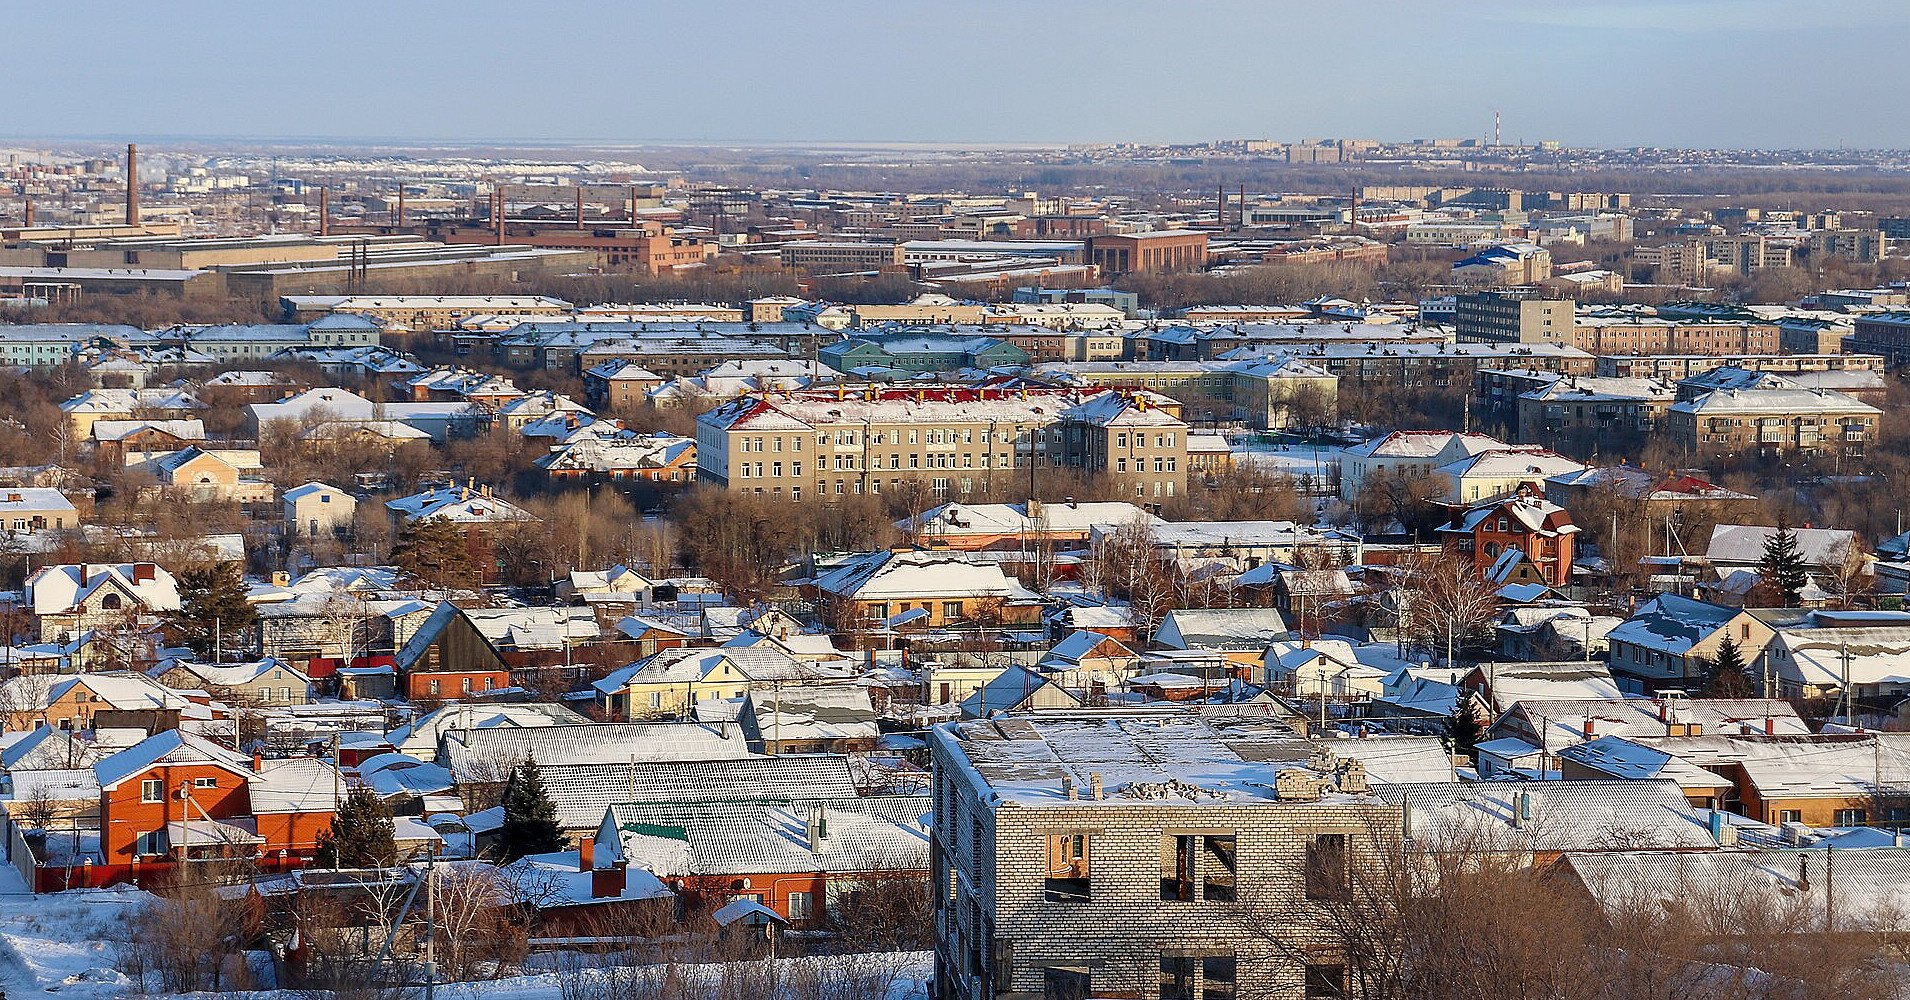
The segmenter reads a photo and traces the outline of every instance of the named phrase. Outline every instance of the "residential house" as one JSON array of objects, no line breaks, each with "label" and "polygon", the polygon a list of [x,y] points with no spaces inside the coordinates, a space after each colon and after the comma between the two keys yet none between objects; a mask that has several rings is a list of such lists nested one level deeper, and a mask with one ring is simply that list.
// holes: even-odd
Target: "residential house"
[{"label": "residential house", "polygon": [[1077,630],[1056,643],[1036,666],[1052,676],[1065,688],[1087,690],[1097,684],[1112,688],[1118,686],[1131,675],[1140,658],[1138,654],[1115,638],[1098,632]]},{"label": "residential house", "polygon": [[1773,627],[1749,611],[1662,593],[1638,608],[1629,618],[1606,634],[1611,672],[1622,688],[1633,695],[1665,689],[1687,690],[1699,684],[1709,664],[1717,658],[1719,647],[1728,639],[1736,646],[1744,663],[1755,662],[1774,635]]},{"label": "residential house", "polygon": [[[1494,582],[1536,582],[1555,588],[1570,585],[1574,555],[1574,538],[1579,529],[1565,509],[1544,499],[1534,486],[1524,485],[1511,497],[1471,506],[1438,529],[1482,577],[1495,577]],[[1506,574],[1492,572],[1504,556],[1516,551],[1519,560],[1530,567],[1531,579],[1499,579]]]},{"label": "residential house", "polygon": [[466,547],[478,569],[481,584],[488,585],[496,581],[499,570],[495,554],[495,543],[499,534],[510,526],[536,520],[535,516],[518,506],[493,495],[489,489],[467,485],[463,487],[439,487],[386,502],[386,507],[398,522],[417,522],[440,519],[455,525],[464,536]]},{"label": "residential house", "polygon": [[1267,648],[1275,642],[1289,638],[1290,633],[1286,619],[1277,608],[1243,608],[1239,609],[1174,609],[1164,617],[1154,634],[1154,643],[1164,649],[1207,652],[1221,655],[1232,664],[1236,675],[1248,676],[1257,672]]},{"label": "residential house", "polygon": [[512,671],[502,652],[464,610],[446,600],[440,603],[395,656],[391,675],[393,690],[380,694],[370,677],[347,679],[347,697],[388,697],[393,694],[411,700],[436,700],[480,697],[513,687]]},{"label": "residential house", "polygon": [[983,684],[960,702],[961,717],[967,719],[986,719],[1038,710],[1081,708],[1085,703],[1084,697],[1065,687],[1054,678],[1020,665],[1009,665]]},{"label": "residential house", "polygon": [[777,650],[760,647],[716,649],[698,648],[668,648],[616,671],[593,684],[599,706],[611,717],[624,720],[685,715],[705,700],[741,698],[753,691],[848,680],[850,674],[842,668],[798,660]]},{"label": "residential house", "polygon": [[996,627],[1039,622],[1041,598],[1004,573],[997,563],[974,560],[956,552],[892,551],[871,552],[819,577],[814,588],[827,613],[842,623],[840,631],[857,631],[906,613],[920,611],[915,618],[923,627]]},{"label": "residential house", "polygon": [[303,868],[314,857],[319,837],[329,829],[341,781],[333,766],[317,758],[264,761],[257,757],[247,758],[210,741],[170,729],[95,764],[100,790],[99,863],[91,874],[92,884],[156,884],[183,861],[211,858],[250,859],[265,871]]},{"label": "residential house", "polygon": [[71,730],[95,729],[95,716],[104,713],[125,713],[124,719],[142,718],[155,724],[176,723],[181,714],[194,710],[184,695],[140,673],[129,671],[111,671],[63,676],[47,674],[21,674],[0,682],[0,703],[6,707],[0,711],[7,729],[18,730],[44,727]]},{"label": "residential house", "polygon": [[620,803],[607,809],[593,839],[595,864],[601,869],[642,868],[675,887],[687,906],[698,911],[738,901],[761,904],[794,928],[816,928],[855,909],[857,888],[873,879],[921,876],[929,867],[929,833],[924,820],[931,806],[926,796],[826,797],[819,794],[788,799],[682,802]]},{"label": "residential house", "polygon": [[1278,722],[1205,719],[1183,713],[1106,715],[1058,713],[945,724],[930,732],[935,780],[932,862],[936,981],[943,1000],[980,1000],[1000,996],[1090,997],[1114,994],[1222,997],[1347,987],[1346,968],[1323,933],[1315,940],[1304,924],[1292,925],[1289,941],[1299,950],[1269,959],[1245,949],[1238,934],[1211,915],[1236,908],[1286,907],[1306,898],[1337,899],[1351,891],[1350,871],[1375,846],[1372,829],[1398,827],[1400,811],[1371,794],[1365,764],[1299,739]]},{"label": "residential house", "polygon": [[148,670],[148,675],[162,684],[173,689],[205,691],[217,700],[248,707],[300,705],[310,702],[310,678],[290,665],[270,657],[247,663],[203,663],[181,658],[164,661]]},{"label": "residential house", "polygon": [[85,631],[121,631],[155,625],[162,615],[180,610],[181,602],[174,576],[152,562],[120,564],[64,564],[45,566],[33,572],[25,581],[24,603],[36,618],[42,638],[71,637]]},{"label": "residential house", "polygon": [[282,496],[284,522],[293,537],[315,538],[346,533],[353,527],[357,501],[353,494],[321,482],[312,482],[285,491]]}]

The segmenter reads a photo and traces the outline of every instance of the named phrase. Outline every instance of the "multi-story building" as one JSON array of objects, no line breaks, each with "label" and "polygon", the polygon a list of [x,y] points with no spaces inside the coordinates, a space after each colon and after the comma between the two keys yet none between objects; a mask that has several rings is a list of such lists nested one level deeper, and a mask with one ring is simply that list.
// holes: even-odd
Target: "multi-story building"
[{"label": "multi-story building", "polygon": [[1722,270],[1737,274],[1749,274],[1759,269],[1792,266],[1792,249],[1790,245],[1760,234],[1708,237],[1699,241],[1706,262],[1713,270]]},{"label": "multi-story building", "polygon": [[478,316],[560,316],[569,314],[573,308],[570,303],[547,296],[459,295],[329,296],[291,295],[280,298],[280,304],[288,323],[308,323],[332,314],[353,314],[373,319],[389,330],[424,331],[450,329],[462,320]]},{"label": "multi-story building", "polygon": [[1882,414],[1879,409],[1838,391],[1789,388],[1761,388],[1757,389],[1720,389],[1667,408],[1665,422],[1674,443],[1690,452],[1707,455],[1733,455],[1755,453],[1769,457],[1792,455],[1861,458]]},{"label": "multi-story building", "polygon": [[1811,233],[1810,246],[1813,254],[1845,257],[1856,263],[1877,263],[1888,253],[1890,239],[1880,230],[1825,230]]},{"label": "multi-story building", "polygon": [[1847,341],[1847,349],[1853,352],[1880,355],[1893,367],[1910,363],[1910,311],[1891,311],[1856,316],[1853,333]]},{"label": "multi-story building", "polygon": [[1718,321],[1684,321],[1622,314],[1612,315],[1594,314],[1576,317],[1572,344],[1593,354],[1686,354],[1716,355],[1773,354],[1780,349],[1779,327],[1773,323]]},{"label": "multi-story building", "polygon": [[1073,468],[1112,478],[1122,495],[1159,499],[1179,495],[1185,489],[1187,425],[1179,419],[1179,403],[1151,393],[1049,388],[940,387],[815,390],[742,396],[698,417],[698,480],[725,488],[798,500],[881,492],[925,481],[938,499],[975,494],[1025,493],[1042,468]]},{"label": "multi-story building", "polygon": [[1602,355],[1597,358],[1595,374],[1601,377],[1644,377],[1675,382],[1726,365],[1748,370],[1787,373],[1846,371],[1883,372],[1886,359],[1876,354],[1834,353],[1799,353],[1728,357],[1705,355]]},{"label": "multi-story building", "polygon": [[1206,400],[1235,404],[1234,416],[1258,427],[1280,428],[1292,423],[1292,402],[1309,394],[1319,406],[1319,414],[1329,417],[1336,411],[1339,379],[1322,368],[1292,358],[1267,360],[1147,362],[1112,361],[1040,365],[1035,372],[1077,384],[1140,389],[1173,397],[1184,403]]},{"label": "multi-story building", "polygon": [[[937,999],[1100,997],[1344,996],[1346,965],[1320,927],[1302,917],[1312,902],[1349,898],[1358,877],[1399,822],[1399,811],[1372,794],[1357,740],[1327,746],[1296,739],[1286,727],[1264,721],[1209,722],[1191,714],[1045,714],[943,725],[930,738],[935,778],[931,854]],[[1243,927],[1242,913],[1297,915],[1281,923],[1282,948]]]},{"label": "multi-story building", "polygon": [[1521,394],[1517,398],[1517,432],[1520,442],[1556,442],[1561,434],[1570,435],[1589,433],[1601,435],[1619,434],[1640,435],[1651,432],[1674,401],[1676,392],[1671,384],[1655,379],[1569,376]]},{"label": "multi-story building", "polygon": [[1575,303],[1569,299],[1546,298],[1532,289],[1479,291],[1455,296],[1454,333],[1460,342],[1513,344],[1542,343],[1570,345],[1574,343]]},{"label": "multi-story building", "polygon": [[1489,572],[1494,582],[1528,582],[1508,572],[1508,561],[1522,562],[1532,581],[1554,588],[1569,585],[1573,571],[1574,541],[1579,529],[1565,509],[1545,499],[1540,489],[1527,484],[1511,496],[1471,506],[1439,529],[1482,576]]},{"label": "multi-story building", "polygon": [[[1481,370],[1504,369],[1528,369],[1570,374],[1591,374],[1595,365],[1594,355],[1569,345],[1537,344],[1443,344],[1403,343],[1387,345],[1330,343],[1307,346],[1295,346],[1277,352],[1317,366],[1340,378],[1343,382],[1405,384],[1441,388],[1472,385]],[[1229,352],[1230,357],[1243,356],[1244,352]]]},{"label": "multi-story building", "polygon": [[1086,260],[1099,267],[1103,275],[1198,270],[1206,266],[1207,234],[1203,231],[1181,230],[1158,230],[1138,233],[1116,234],[1101,234],[1089,237],[1086,242]]},{"label": "multi-story building", "polygon": [[805,240],[785,244],[780,250],[780,261],[784,268],[802,271],[878,270],[884,268],[899,268],[904,262],[903,244],[892,242],[862,242]]}]

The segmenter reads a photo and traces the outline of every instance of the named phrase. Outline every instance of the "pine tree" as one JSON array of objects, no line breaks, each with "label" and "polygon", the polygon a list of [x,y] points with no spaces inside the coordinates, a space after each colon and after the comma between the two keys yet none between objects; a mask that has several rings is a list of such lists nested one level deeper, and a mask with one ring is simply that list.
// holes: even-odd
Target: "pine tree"
[{"label": "pine tree", "polygon": [[1807,569],[1798,546],[1796,535],[1785,517],[1780,517],[1774,533],[1766,539],[1759,565],[1759,573],[1763,581],[1780,596],[1784,607],[1794,607],[1799,603],[1800,595],[1808,580]]},{"label": "pine tree", "polygon": [[1716,657],[1708,664],[1704,691],[1705,697],[1718,698],[1747,698],[1754,694],[1755,689],[1737,644],[1728,637],[1720,644]]},{"label": "pine tree", "polygon": [[1468,696],[1462,693],[1446,723],[1446,737],[1453,753],[1471,756],[1479,740],[1484,734],[1484,729]]},{"label": "pine tree", "polygon": [[506,863],[527,855],[551,853],[563,849],[564,841],[556,817],[555,807],[543,784],[535,759],[531,757],[513,773],[502,798],[503,818],[499,834],[498,850]]},{"label": "pine tree", "polygon": [[246,634],[259,620],[258,609],[249,601],[241,567],[236,563],[218,561],[184,569],[176,578],[182,607],[167,616],[166,623],[175,638],[214,660],[219,659],[220,650],[214,649],[215,645],[230,648],[244,643]]},{"label": "pine tree", "polygon": [[419,520],[407,521],[401,528],[391,553],[391,561],[410,578],[434,587],[464,589],[473,589],[478,585],[480,573],[462,531],[453,523],[443,518],[435,517]]},{"label": "pine tree", "polygon": [[321,834],[317,847],[317,864],[324,867],[355,868],[388,867],[395,864],[397,856],[392,816],[386,804],[367,787],[352,788],[335,813],[329,832]]}]

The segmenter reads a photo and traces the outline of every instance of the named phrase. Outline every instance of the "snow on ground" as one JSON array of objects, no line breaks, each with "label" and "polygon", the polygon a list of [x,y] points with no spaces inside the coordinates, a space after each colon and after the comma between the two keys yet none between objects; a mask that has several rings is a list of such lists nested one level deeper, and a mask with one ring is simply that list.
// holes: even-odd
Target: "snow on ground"
[{"label": "snow on ground", "polygon": [[1279,445],[1254,442],[1242,442],[1234,444],[1233,459],[1237,465],[1254,467],[1295,477],[1310,475],[1319,480],[1328,480],[1338,472],[1342,457],[1341,450],[1330,446],[1292,445]]},{"label": "snow on ground", "polygon": [[[788,973],[799,963],[807,961],[831,962],[846,961],[848,969],[872,970],[876,968],[895,973],[892,987],[882,999],[870,996],[869,1000],[926,1000],[933,963],[931,952],[918,952],[891,956],[831,956],[814,959],[779,959],[778,964]],[[562,973],[544,973],[477,982],[440,984],[435,990],[440,1000],[562,1000]],[[684,982],[710,986],[714,993],[721,980],[721,965],[684,965],[681,970]],[[287,991],[240,993],[198,994],[194,996],[224,1000],[283,1000],[290,995]],[[661,967],[653,967],[647,972],[655,974],[662,972]],[[601,976],[601,972],[585,972],[580,975]],[[899,965],[888,965],[891,959]]]},{"label": "snow on ground", "polygon": [[122,997],[135,992],[129,982],[113,968],[127,915],[153,898],[148,894],[134,889],[80,890],[36,896],[28,892],[17,868],[0,863],[0,990],[15,997],[55,991],[64,996],[96,998]]}]

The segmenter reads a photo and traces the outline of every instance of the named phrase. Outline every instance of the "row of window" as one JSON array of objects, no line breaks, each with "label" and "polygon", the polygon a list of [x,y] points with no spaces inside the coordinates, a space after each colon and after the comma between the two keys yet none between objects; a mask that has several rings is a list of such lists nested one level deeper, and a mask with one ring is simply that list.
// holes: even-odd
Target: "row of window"
[{"label": "row of window", "polygon": [[[1232,834],[1173,834],[1163,837],[1161,856],[1160,900],[1176,902],[1235,902],[1238,873],[1237,838]],[[1088,902],[1093,893],[1092,833],[1065,833],[1048,835],[1043,898],[1051,902]],[[1313,835],[1307,843],[1303,869],[1305,897],[1317,901],[1344,899],[1351,890],[1347,835],[1327,833]],[[982,833],[978,825],[971,835],[974,850],[982,847]]]}]

